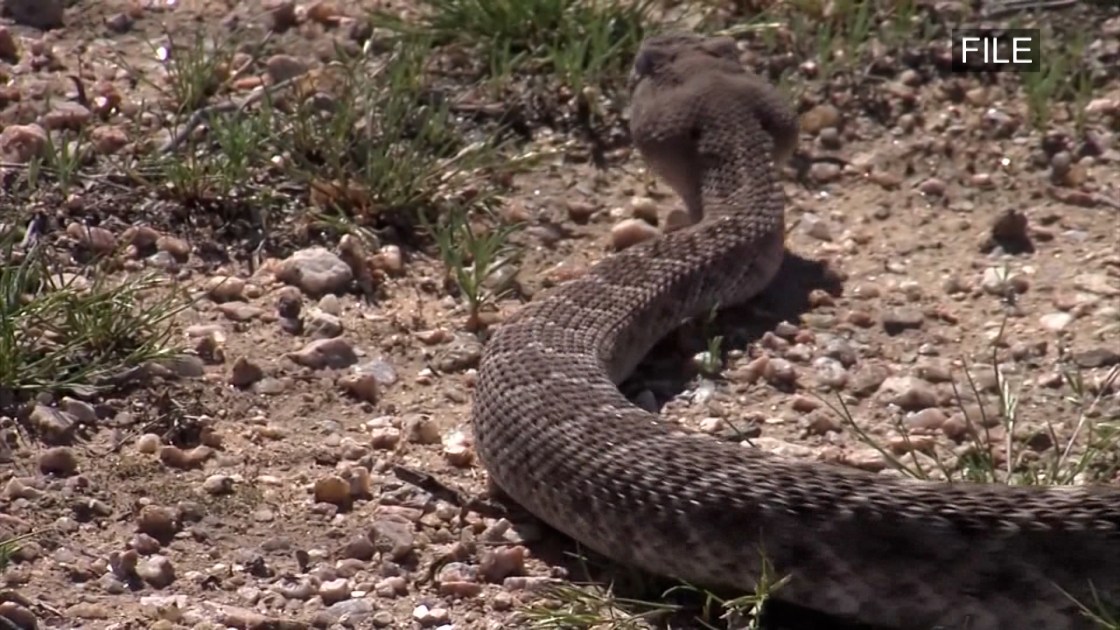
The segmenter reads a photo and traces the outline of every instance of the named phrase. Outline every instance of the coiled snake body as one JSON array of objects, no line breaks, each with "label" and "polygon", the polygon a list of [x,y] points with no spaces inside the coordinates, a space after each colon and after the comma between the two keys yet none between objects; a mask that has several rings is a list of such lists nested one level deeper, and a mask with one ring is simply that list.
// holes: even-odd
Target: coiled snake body
[{"label": "coiled snake body", "polygon": [[1093,607],[1095,599],[1120,600],[1120,489],[1101,486],[1052,487],[930,483],[888,478],[838,466],[789,460],[666,426],[627,400],[616,388],[658,340],[685,320],[715,306],[740,303],[759,293],[774,277],[784,253],[784,200],[774,164],[789,155],[797,139],[797,118],[775,90],[742,68],[732,40],[671,33],[647,38],[634,62],[630,127],[635,144],[649,164],[682,198],[696,224],[614,254],[542,299],[529,303],[496,330],[481,359],[473,411],[478,454],[495,484],[534,515],[583,544],[618,561],[698,584],[750,590],[761,574],[761,548],[777,573],[792,578],[774,597],[844,618],[890,628],[1068,629],[1092,627],[1071,597]]}]

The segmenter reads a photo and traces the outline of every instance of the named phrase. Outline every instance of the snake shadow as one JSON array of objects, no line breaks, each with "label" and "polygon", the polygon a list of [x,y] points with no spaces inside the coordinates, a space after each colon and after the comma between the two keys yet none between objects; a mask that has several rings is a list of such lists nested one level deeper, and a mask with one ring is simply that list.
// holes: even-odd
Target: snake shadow
[{"label": "snake shadow", "polygon": [[[766,290],[749,302],[719,311],[714,318],[688,322],[661,340],[620,388],[637,404],[637,397],[652,390],[658,410],[675,396],[695,386],[700,373],[691,358],[698,352],[708,350],[710,339],[720,335],[722,354],[735,350],[746,352],[751,345],[782,321],[798,325],[815,303],[842,295],[841,276],[823,262],[806,259],[787,250],[779,271]],[[730,625],[719,617],[725,612],[717,603],[745,595],[740,592],[703,591],[685,588],[678,582],[618,564],[590,550],[581,548],[568,537],[516,508],[518,516],[510,518],[515,522],[526,518],[541,526],[540,535],[527,545],[537,557],[564,573],[566,578],[578,583],[592,583],[609,589],[616,609],[632,608],[631,613],[648,613],[651,605],[674,609],[646,619],[663,628],[707,630],[724,627],[744,627],[742,623]],[[807,609],[770,599],[759,618],[760,630],[884,630],[865,625],[851,624]]]},{"label": "snake shadow", "polygon": [[[724,379],[719,376],[704,376],[693,358],[699,353],[718,349],[720,365],[727,365],[728,354],[737,351],[750,357],[752,345],[782,322],[804,328],[804,316],[817,303],[839,297],[844,290],[840,274],[826,262],[807,259],[787,250],[776,276],[764,291],[748,302],[719,310],[713,318],[701,317],[690,320],[658,342],[633,373],[619,388],[638,404],[637,395],[652,393],[658,410],[671,400],[696,388],[705,379],[718,386]],[[717,338],[721,341],[714,348],[711,342]],[[648,394],[643,402],[649,407]]]}]

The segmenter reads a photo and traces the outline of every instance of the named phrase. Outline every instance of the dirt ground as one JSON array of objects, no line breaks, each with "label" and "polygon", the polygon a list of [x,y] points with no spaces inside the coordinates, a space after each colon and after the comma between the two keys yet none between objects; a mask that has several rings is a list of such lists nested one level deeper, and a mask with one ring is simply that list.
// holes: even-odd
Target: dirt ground
[{"label": "dirt ground", "polygon": [[[46,238],[66,250],[89,246],[69,225],[83,221],[126,243],[142,225],[158,253],[120,253],[119,275],[155,269],[199,299],[176,318],[176,336],[189,355],[134,386],[95,397],[45,394],[1,419],[7,445],[0,452],[0,537],[27,534],[2,576],[0,615],[19,628],[528,628],[548,584],[587,580],[573,544],[510,505],[504,517],[486,502],[486,475],[471,451],[470,405],[474,372],[484,341],[468,330],[465,303],[449,289],[436,249],[386,235],[377,254],[387,268],[371,301],[356,280],[319,295],[309,279],[282,280],[300,251],[329,278],[345,275],[339,245],[285,215],[277,229],[280,243],[252,256],[249,222],[200,207],[183,208],[144,189],[93,177],[69,192],[27,197],[4,192],[0,220],[21,224],[37,212],[47,220]],[[790,263],[763,298],[670,336],[623,388],[637,399],[656,400],[666,421],[797,458],[837,462],[890,474],[889,461],[854,428],[904,461],[932,467],[932,452],[962,471],[978,454],[969,427],[983,425],[998,468],[1012,455],[1015,470],[1050,461],[1067,443],[1120,427],[1120,11],[1101,5],[1056,11],[1065,20],[1091,26],[1087,49],[1100,68],[1085,99],[1055,102],[1042,129],[1032,128],[1025,92],[1004,75],[951,74],[893,56],[814,84],[812,60],[794,60],[809,87],[799,99],[803,130],[799,155],[786,170]],[[203,27],[245,38],[251,78],[265,75],[263,59],[283,53],[314,67],[329,55],[330,43],[351,38],[348,19],[324,26],[299,6],[297,27],[265,37],[272,19],[261,2],[104,2],[72,2],[63,28],[48,31],[9,23],[19,54],[3,63],[3,125],[30,124],[115,88],[127,104],[153,92],[137,75],[162,76],[157,47],[165,28]],[[496,321],[534,295],[608,254],[621,221],[657,214],[662,221],[680,203],[628,147],[623,120],[610,114],[598,144],[569,124],[547,129],[531,118],[522,151],[548,147],[551,156],[512,177],[499,208],[529,225],[513,239],[521,253],[515,293],[497,302]],[[121,129],[130,144],[146,134],[157,144],[171,137],[163,122],[133,110],[89,123]],[[31,430],[53,412],[83,426],[71,439],[48,439]],[[1119,451],[1105,449],[1081,477],[1114,481]],[[695,360],[719,335],[725,359],[718,376],[705,376]],[[744,56],[758,69],[789,61],[767,56],[747,37]],[[10,138],[0,138],[7,171],[23,172],[15,157]],[[337,3],[337,14],[359,16],[360,3]],[[176,247],[186,248],[180,263],[162,264]],[[855,428],[836,408],[843,400]]]}]

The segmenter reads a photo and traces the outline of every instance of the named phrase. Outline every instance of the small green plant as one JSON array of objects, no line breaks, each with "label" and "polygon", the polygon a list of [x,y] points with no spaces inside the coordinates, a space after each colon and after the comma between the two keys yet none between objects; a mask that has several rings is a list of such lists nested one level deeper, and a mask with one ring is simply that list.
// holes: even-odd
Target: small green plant
[{"label": "small green plant", "polygon": [[[996,397],[995,415],[984,403],[973,407],[981,417],[973,417],[963,395],[954,383],[953,391],[965,425],[965,435],[971,445],[952,465],[936,451],[928,452],[940,478],[949,481],[1027,485],[1071,485],[1083,482],[1087,477],[1109,479],[1120,469],[1120,423],[1111,421],[1089,421],[1096,409],[1120,379],[1120,366],[1111,370],[1094,393],[1089,392],[1079,370],[1067,367],[1062,374],[1072,393],[1066,399],[1079,410],[1071,434],[1063,442],[1052,420],[1047,418],[1045,422],[1046,437],[1053,446],[1052,454],[1042,457],[1027,456],[1018,445],[1021,397],[1019,386],[1013,385],[999,366],[998,353],[1006,324],[1006,317],[992,342],[991,363]],[[933,479],[932,472],[918,455],[921,449],[913,448],[907,431],[899,419],[895,426],[910,456],[908,461],[901,460],[858,425],[841,397],[838,407],[826,400],[826,404],[840,415],[861,441],[875,449],[895,468],[906,475],[919,479]],[[971,368],[965,365],[964,374],[973,400],[982,401],[982,393]],[[1003,425],[1005,436],[1002,444],[995,445],[990,426]],[[998,459],[992,447],[1003,450],[1003,457]]]},{"label": "small green plant", "polygon": [[637,600],[615,596],[611,588],[605,588],[592,584],[556,584],[548,588],[544,594],[544,601],[535,603],[521,611],[531,628],[542,630],[594,629],[599,630],[646,630],[649,622],[666,616],[679,609],[676,605]]},{"label": "small green plant", "polygon": [[842,16],[840,31],[843,35],[842,49],[845,59],[853,62],[858,59],[863,46],[867,41],[872,31],[873,21],[875,17],[876,5],[875,0],[841,0],[838,4],[834,14]]},{"label": "small green plant", "polygon": [[205,141],[185,140],[185,147],[181,151],[159,157],[157,166],[170,194],[185,203],[225,200],[235,196],[256,197],[263,195],[267,188],[251,189],[253,176],[265,160],[264,149],[269,146],[272,132],[271,109],[262,108],[251,115],[215,115],[210,118],[209,132]]},{"label": "small green plant", "polygon": [[199,29],[181,37],[170,32],[165,33],[166,43],[154,48],[154,53],[166,70],[166,81],[163,85],[151,83],[175,104],[177,116],[181,116],[202,107],[217,91],[229,70],[229,63],[232,58],[232,49],[223,47],[219,40],[207,37],[203,30]]},{"label": "small green plant", "polygon": [[1037,72],[1023,73],[1023,85],[1028,108],[1029,120],[1036,129],[1044,129],[1050,121],[1052,104],[1059,90],[1065,70],[1060,61],[1050,64],[1046,64]]},{"label": "small green plant", "polygon": [[1083,617],[1089,620],[1101,630],[1120,630],[1120,612],[1107,602],[1091,587],[1093,601],[1089,603],[1080,601],[1063,591],[1067,598],[1078,606]]},{"label": "small green plant", "polygon": [[[584,630],[646,630],[652,627],[700,627],[717,630],[716,620],[726,622],[724,627],[746,630],[760,630],[761,613],[767,601],[790,580],[789,576],[777,578],[775,570],[760,544],[761,567],[759,576],[750,592],[738,597],[725,599],[706,589],[684,582],[663,589],[661,581],[649,582],[650,576],[639,571],[624,571],[620,576],[633,590],[661,594],[649,600],[618,596],[615,592],[615,581],[606,587],[591,582],[573,583],[557,583],[548,587],[542,598],[525,607],[521,612],[533,628]],[[573,555],[588,576],[588,558],[577,553]],[[613,572],[610,564],[601,567]],[[678,620],[686,622],[683,626],[677,624]]]},{"label": "small green plant", "polygon": [[706,350],[700,354],[698,368],[704,376],[714,377],[719,375],[723,368],[723,356],[722,349],[724,337],[720,335],[712,334],[711,329],[718,313],[718,306],[714,306],[708,313],[702,324],[704,335],[707,340]]},{"label": "small green plant", "polygon": [[[16,250],[14,235],[10,235],[2,245],[3,261],[0,265],[0,408],[41,392],[80,391],[88,392],[109,387],[113,377],[132,367],[153,360],[173,357],[179,352],[171,345],[170,319],[187,304],[157,276],[151,275],[117,282],[101,273],[64,275],[56,271],[52,262],[52,252],[46,245],[36,244],[25,251]],[[152,289],[159,289],[160,297],[151,297]]]},{"label": "small green plant", "polygon": [[0,540],[0,573],[4,572],[9,565],[14,554],[18,552],[20,548],[20,542],[32,538],[37,535],[35,532],[11,537],[6,539]]},{"label": "small green plant", "polygon": [[433,234],[441,257],[451,277],[468,304],[468,320],[466,326],[469,331],[477,331],[482,328],[481,313],[484,308],[503,296],[508,290],[513,276],[502,273],[517,262],[518,253],[508,240],[520,228],[520,224],[508,224],[482,230],[473,225],[464,211],[457,209],[444,214],[436,225],[427,224],[428,230]]},{"label": "small green plant", "polygon": [[609,77],[623,78],[651,19],[652,0],[584,0],[573,2],[566,0],[421,0],[422,14],[419,25],[407,24],[388,14],[374,14],[376,23],[404,33],[424,33],[432,36],[437,44],[464,47],[480,52],[480,71],[505,73],[515,70],[542,70],[555,73],[575,91]]},{"label": "small green plant", "polygon": [[915,39],[915,30],[923,31],[918,34],[918,40],[923,41],[928,37],[928,33],[924,32],[928,28],[919,18],[917,14],[918,4],[916,0],[896,0],[887,8],[885,22],[881,28],[880,37],[887,46],[899,46]]},{"label": "small green plant", "polygon": [[[1120,421],[1090,421],[1097,408],[1120,381],[1120,365],[1111,369],[1093,393],[1089,392],[1080,371],[1066,368],[1063,373],[1067,386],[1073,391],[1066,400],[1079,409],[1072,433],[1063,443],[1052,420],[1046,418],[1044,435],[1053,447],[1052,455],[1039,457],[1020,448],[1017,441],[1021,398],[1019,387],[1012,384],[1000,368],[995,353],[1003,333],[1002,326],[993,343],[994,390],[997,396],[997,414],[993,419],[984,404],[977,405],[979,419],[970,414],[963,397],[954,384],[953,388],[966,428],[965,435],[970,447],[952,464],[936,450],[924,450],[932,462],[932,469],[918,455],[921,450],[911,440],[900,420],[895,426],[910,456],[908,461],[901,460],[857,424],[841,398],[838,412],[860,440],[875,449],[897,470],[915,479],[937,479],[951,482],[992,483],[1019,485],[1075,485],[1094,480],[1112,480],[1120,467]],[[1104,630],[1120,630],[1120,617],[1110,602],[1104,601],[1094,593],[1093,602],[1079,601],[1067,594],[1081,609],[1084,616]],[[971,370],[966,366],[964,372],[974,400],[981,401],[981,392]],[[989,428],[998,423],[1005,429],[1005,441],[997,446]],[[997,457],[995,448],[1003,451],[1003,458]]]},{"label": "small green plant", "polygon": [[260,225],[274,204],[291,205],[266,183],[282,176],[307,192],[313,210],[366,225],[391,224],[411,230],[420,214],[436,215],[449,205],[481,206],[491,197],[495,175],[517,161],[498,157],[503,135],[497,132],[468,140],[459,128],[447,100],[434,95],[426,68],[431,56],[431,40],[422,36],[401,37],[386,54],[374,54],[370,45],[358,52],[339,50],[334,61],[299,78],[260,89],[238,102],[226,101],[201,108],[184,121],[188,108],[177,105],[187,99],[196,105],[213,90],[204,78],[223,75],[224,55],[227,45],[205,45],[200,36],[167,54],[168,86],[161,87],[174,109],[173,116],[180,128],[156,158],[123,170],[138,181],[161,187],[162,192],[186,204],[235,202],[236,207],[247,206]]},{"label": "small green plant", "polygon": [[[1075,124],[1080,128],[1084,122],[1084,106],[1090,98],[1092,86],[1089,77],[1083,69],[1083,55],[1085,48],[1085,34],[1078,33],[1072,40],[1062,39],[1062,45],[1043,51],[1038,72],[1026,72],[1020,74],[1028,108],[1028,119],[1036,129],[1043,130],[1049,125],[1055,104],[1064,100],[1073,100]],[[1043,34],[1043,42],[1049,41],[1048,30]]]},{"label": "small green plant", "polygon": [[397,215],[412,224],[423,214],[435,214],[452,205],[481,205],[488,200],[491,189],[487,172],[502,167],[497,151],[502,141],[496,136],[469,141],[459,132],[446,101],[431,99],[425,83],[424,63],[430,56],[430,44],[423,38],[406,38],[399,41],[385,60],[375,60],[368,55],[331,64],[326,71],[333,87],[329,104],[314,98],[301,98],[292,114],[275,113],[278,151],[288,157],[284,167],[288,175],[318,192],[322,207],[369,218]]},{"label": "small green plant", "polygon": [[721,335],[716,335],[708,338],[706,350],[702,354],[702,358],[700,366],[701,372],[710,377],[717,376],[723,370],[722,351],[722,345],[725,338]]},{"label": "small green plant", "polygon": [[88,130],[83,127],[74,137],[73,142],[68,141],[65,132],[47,132],[43,154],[33,158],[28,165],[27,183],[33,190],[40,186],[40,177],[44,174],[51,176],[58,185],[63,198],[69,195],[71,188],[80,176],[80,170],[89,156],[88,145]]},{"label": "small green plant", "polygon": [[814,60],[820,69],[820,76],[826,79],[839,70],[852,68],[859,61],[865,44],[869,40],[876,22],[876,0],[840,0],[831,4],[818,0],[795,0],[788,5],[782,5],[779,16],[788,22],[793,33],[795,45],[802,50],[802,56]]},{"label": "small green plant", "polygon": [[919,3],[914,0],[791,0],[770,3],[762,11],[756,11],[747,26],[735,26],[731,31],[757,31],[766,49],[785,54],[792,53],[802,60],[811,62],[817,66],[816,76],[827,80],[842,71],[854,71],[866,60],[869,45],[874,42],[889,49],[905,48],[913,41],[928,41],[940,27],[936,24],[919,16]]},{"label": "small green plant", "polygon": [[1072,98],[1071,108],[1073,109],[1074,127],[1078,134],[1084,133],[1086,123],[1086,108],[1093,96],[1093,83],[1090,75],[1086,72],[1078,72],[1070,79],[1071,83],[1070,90]]},{"label": "small green plant", "polygon": [[0,540],[0,572],[3,572],[9,566],[12,556],[20,549],[16,539],[6,539],[4,540]]},{"label": "small green plant", "polygon": [[[235,70],[230,67],[233,57],[232,41],[219,40],[200,29],[178,34],[166,33],[162,43],[152,45],[153,54],[166,71],[162,77],[153,78],[121,57],[116,63],[156,91],[161,98],[140,104],[154,115],[167,118],[174,142],[174,151],[161,151],[123,169],[137,182],[160,183],[169,196],[188,204],[225,201],[238,197],[250,197],[256,202],[267,196],[267,187],[252,188],[255,174],[266,168],[273,123],[272,110],[264,106],[247,112],[241,108],[207,106]],[[206,134],[198,134],[201,120],[206,123]]]},{"label": "small green plant", "polygon": [[723,599],[709,591],[687,584],[683,584],[669,589],[664,596],[680,591],[690,591],[702,596],[703,603],[699,621],[709,630],[717,630],[707,621],[712,619],[717,609],[723,611],[719,618],[727,623],[727,627],[749,630],[761,630],[761,616],[765,605],[777,591],[784,587],[792,579],[788,574],[778,579],[773,564],[760,546],[761,571],[752,591],[731,599]]}]

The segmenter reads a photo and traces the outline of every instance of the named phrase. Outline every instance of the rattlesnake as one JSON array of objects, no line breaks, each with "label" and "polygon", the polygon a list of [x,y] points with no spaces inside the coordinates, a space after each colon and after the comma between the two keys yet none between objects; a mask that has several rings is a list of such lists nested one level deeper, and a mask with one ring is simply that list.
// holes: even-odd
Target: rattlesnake
[{"label": "rattlesnake", "polygon": [[776,90],[740,66],[736,44],[728,38],[678,33],[647,37],[633,63],[630,128],[634,142],[650,166],[681,196],[695,224],[613,254],[541,299],[529,303],[495,330],[481,358],[473,409],[478,454],[496,486],[542,520],[590,548],[623,563],[704,585],[751,590],[760,576],[762,552],[778,574],[792,579],[773,596],[843,618],[890,628],[1066,629],[1091,627],[1067,593],[1092,606],[1094,592],[1107,599],[1120,599],[1120,489],[1104,486],[1053,487],[917,482],[832,465],[786,459],[658,423],[655,416],[631,404],[616,388],[659,339],[689,317],[752,298],[772,280],[784,255],[784,199],[775,166],[792,152],[798,131],[795,115]]}]

